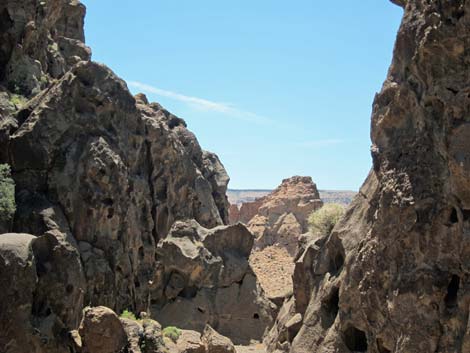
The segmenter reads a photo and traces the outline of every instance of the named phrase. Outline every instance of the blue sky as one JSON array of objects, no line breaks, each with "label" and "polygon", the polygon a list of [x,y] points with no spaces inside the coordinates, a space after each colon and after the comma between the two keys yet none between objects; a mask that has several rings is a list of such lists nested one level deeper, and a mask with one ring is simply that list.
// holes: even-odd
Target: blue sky
[{"label": "blue sky", "polygon": [[218,154],[231,177],[230,188],[274,188],[285,178],[294,175],[311,175],[320,189],[359,189],[371,166],[370,149],[370,114],[374,93],[379,91],[391,60],[393,45],[403,10],[386,0],[336,1],[302,0],[244,0],[232,1],[210,0],[81,0],[87,6],[86,31],[87,44],[92,47],[94,60],[106,64],[125,80],[133,93],[144,91],[151,101],[156,101],[186,121],[190,129],[196,134],[202,147]]}]

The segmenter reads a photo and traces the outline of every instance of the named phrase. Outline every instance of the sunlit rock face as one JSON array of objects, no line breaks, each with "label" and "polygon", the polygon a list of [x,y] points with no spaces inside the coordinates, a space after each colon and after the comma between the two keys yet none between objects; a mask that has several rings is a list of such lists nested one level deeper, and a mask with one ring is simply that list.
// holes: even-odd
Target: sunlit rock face
[{"label": "sunlit rock face", "polygon": [[311,177],[294,176],[283,180],[277,188],[267,195],[250,202],[242,203],[240,207],[233,205],[229,208],[230,214],[229,218],[231,223],[241,222],[247,224],[248,228],[255,236],[255,248],[262,249],[271,245],[279,245],[286,248],[292,256],[296,253],[298,239],[300,235],[308,231],[307,219],[312,212],[320,208],[324,204],[321,200],[316,186]]},{"label": "sunlit rock face", "polygon": [[343,219],[329,237],[312,239],[298,259],[294,281],[294,295],[298,300],[295,311],[291,306],[282,311],[283,318],[273,334],[285,332],[289,315],[302,314],[303,322],[297,335],[279,335],[277,340],[270,337],[270,349],[290,350],[295,353],[320,352],[470,352],[469,306],[470,298],[470,53],[470,2],[462,0],[450,1],[396,0],[404,9],[404,17],[397,37],[392,64],[381,92],[374,99],[372,119],[372,143],[373,169]]}]

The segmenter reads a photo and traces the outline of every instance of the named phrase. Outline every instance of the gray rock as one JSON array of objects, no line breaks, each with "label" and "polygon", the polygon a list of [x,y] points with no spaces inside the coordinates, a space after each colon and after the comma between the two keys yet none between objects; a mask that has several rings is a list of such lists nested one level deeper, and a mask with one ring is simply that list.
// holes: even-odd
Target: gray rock
[{"label": "gray rock", "polygon": [[272,318],[275,307],[265,296],[254,275],[248,262],[253,242],[253,235],[241,224],[229,226],[221,226],[211,229],[203,228],[195,220],[179,221],[174,224],[167,237],[159,242],[157,252],[160,262],[158,278],[160,282],[154,284],[160,291],[154,291],[152,313],[164,326],[175,326],[191,330],[202,331],[207,324],[211,325],[221,333],[238,343],[249,343],[250,339],[261,339],[272,323]]},{"label": "gray rock", "polygon": [[128,344],[127,336],[123,324],[114,312],[108,308],[100,306],[101,307],[87,308],[84,311],[83,318],[79,330],[82,342],[82,346],[81,353],[114,353],[123,352]]}]

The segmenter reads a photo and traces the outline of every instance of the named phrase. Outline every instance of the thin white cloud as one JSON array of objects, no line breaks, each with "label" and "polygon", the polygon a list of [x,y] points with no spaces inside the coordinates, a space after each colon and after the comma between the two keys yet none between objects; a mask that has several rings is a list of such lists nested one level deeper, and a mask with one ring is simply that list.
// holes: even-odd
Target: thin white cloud
[{"label": "thin white cloud", "polygon": [[223,114],[241,120],[258,124],[272,124],[275,122],[268,118],[259,115],[255,113],[241,110],[236,108],[230,104],[211,101],[209,100],[197,97],[189,96],[179,93],[162,89],[143,83],[135,81],[131,81],[127,84],[137,89],[141,90],[145,93],[149,93],[175,100],[186,104],[194,108],[206,111],[211,111]]},{"label": "thin white cloud", "polygon": [[321,140],[316,140],[306,141],[298,143],[299,146],[304,147],[319,147],[335,145],[340,144],[347,142],[347,140],[341,139],[319,139]]}]

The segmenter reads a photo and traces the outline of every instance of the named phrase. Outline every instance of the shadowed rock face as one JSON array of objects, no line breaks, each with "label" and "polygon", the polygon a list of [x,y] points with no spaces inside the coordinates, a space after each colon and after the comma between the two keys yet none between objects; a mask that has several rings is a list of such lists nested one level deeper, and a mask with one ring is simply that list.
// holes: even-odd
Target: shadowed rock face
[{"label": "shadowed rock face", "polygon": [[270,349],[283,348],[295,353],[306,352],[470,352],[469,306],[470,300],[470,138],[470,51],[470,2],[462,0],[450,1],[407,0],[394,2],[404,6],[404,16],[398,35],[392,64],[382,90],[375,98],[372,117],[373,169],[345,216],[328,238],[310,240],[304,254],[299,255],[299,276],[293,280],[296,293],[307,295],[308,303],[303,316],[303,325],[291,344],[283,345],[281,340]]}]

